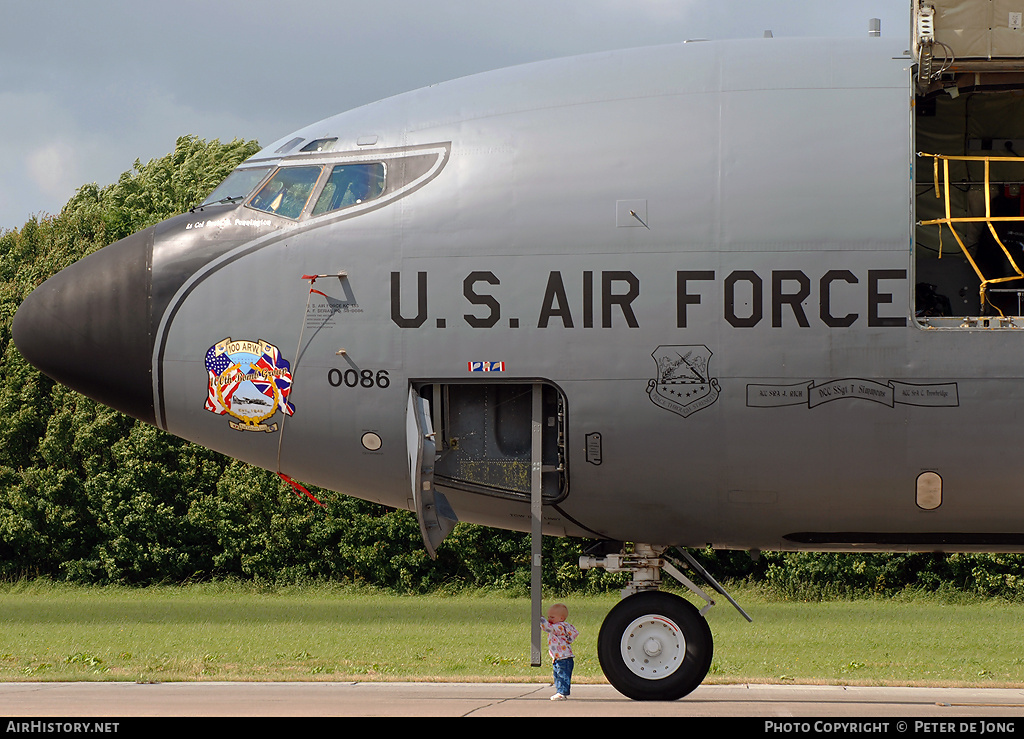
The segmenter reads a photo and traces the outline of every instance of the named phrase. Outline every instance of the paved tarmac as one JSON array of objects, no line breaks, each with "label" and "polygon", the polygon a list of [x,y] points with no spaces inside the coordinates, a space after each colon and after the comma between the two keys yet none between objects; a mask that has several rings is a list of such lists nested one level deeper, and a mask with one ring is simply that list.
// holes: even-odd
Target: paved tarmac
[{"label": "paved tarmac", "polygon": [[[960,723],[965,716],[987,721],[1015,717],[1001,732],[1014,732],[1010,723],[1024,725],[1024,689],[998,689],[747,685],[704,685],[682,700],[662,703],[629,701],[608,685],[576,685],[568,702],[550,702],[551,685],[529,684],[397,683],[228,683],[206,682],[145,684],[108,682],[38,683],[0,683],[0,714],[7,731],[13,731],[10,718],[179,717],[660,717],[759,717],[785,720],[793,717],[864,718],[891,717],[909,720],[902,730],[893,721],[890,733],[938,733],[922,723],[915,732],[915,721]],[[996,733],[999,727],[979,722],[969,733]]]}]

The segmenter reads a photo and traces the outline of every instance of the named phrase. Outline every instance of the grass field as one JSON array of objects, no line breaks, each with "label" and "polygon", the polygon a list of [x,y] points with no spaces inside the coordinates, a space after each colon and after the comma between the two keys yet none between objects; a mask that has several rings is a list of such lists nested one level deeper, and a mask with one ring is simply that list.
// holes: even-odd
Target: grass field
[{"label": "grass field", "polygon": [[[530,667],[529,600],[498,593],[464,593],[452,595],[399,596],[327,586],[274,589],[222,584],[148,588],[83,588],[45,583],[0,584],[0,681],[105,680],[155,681],[208,680],[233,681],[400,680],[550,682],[550,665]],[[707,614],[715,639],[715,655],[707,683],[758,682],[857,684],[1024,686],[1024,606],[998,601],[953,602],[927,596],[810,603],[779,602],[752,589],[732,593],[755,620],[749,624],[723,600]],[[617,600],[617,595],[563,597],[581,634],[576,644],[575,682],[603,682],[595,645],[602,618]]]}]

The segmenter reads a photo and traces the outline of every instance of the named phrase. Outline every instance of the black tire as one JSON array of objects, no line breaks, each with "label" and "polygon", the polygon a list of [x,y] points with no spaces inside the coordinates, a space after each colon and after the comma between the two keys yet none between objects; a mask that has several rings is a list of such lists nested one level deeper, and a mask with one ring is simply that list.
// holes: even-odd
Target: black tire
[{"label": "black tire", "polygon": [[651,591],[630,596],[616,605],[605,618],[598,636],[598,656],[603,671],[608,680],[620,693],[634,700],[670,701],[681,698],[693,691],[702,681],[710,668],[713,652],[713,640],[708,624],[693,605],[678,596],[658,591]]}]

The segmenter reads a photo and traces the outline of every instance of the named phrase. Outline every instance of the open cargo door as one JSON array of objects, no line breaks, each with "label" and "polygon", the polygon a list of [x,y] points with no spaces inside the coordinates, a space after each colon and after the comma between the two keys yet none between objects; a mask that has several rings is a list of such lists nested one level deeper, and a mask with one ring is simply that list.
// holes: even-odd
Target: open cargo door
[{"label": "open cargo door", "polygon": [[915,0],[913,17],[915,164],[915,314],[920,325],[936,328],[1024,329],[1024,5],[1014,0]]}]

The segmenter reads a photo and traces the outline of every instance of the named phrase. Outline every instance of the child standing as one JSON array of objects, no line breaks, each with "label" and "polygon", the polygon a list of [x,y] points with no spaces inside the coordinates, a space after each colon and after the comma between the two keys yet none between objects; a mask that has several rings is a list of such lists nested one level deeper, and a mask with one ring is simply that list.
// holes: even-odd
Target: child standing
[{"label": "child standing", "polygon": [[570,646],[571,642],[575,640],[578,635],[577,629],[567,622],[568,610],[564,604],[555,604],[548,610],[547,618],[541,618],[541,629],[548,633],[549,654],[552,659],[555,693],[549,700],[565,700],[569,697],[572,671],[574,664],[574,656]]}]

